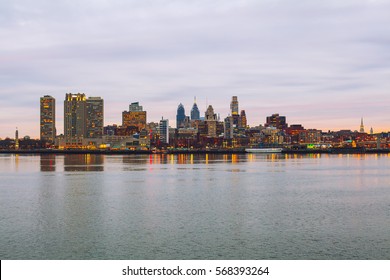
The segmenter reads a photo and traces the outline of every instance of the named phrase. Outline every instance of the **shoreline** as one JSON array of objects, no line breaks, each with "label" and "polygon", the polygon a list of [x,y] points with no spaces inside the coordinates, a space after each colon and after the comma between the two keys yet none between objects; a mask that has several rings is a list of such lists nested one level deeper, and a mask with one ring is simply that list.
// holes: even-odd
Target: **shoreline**
[{"label": "shoreline", "polygon": [[[144,150],[146,151],[138,150],[69,150],[45,149],[35,150],[0,150],[0,154],[73,154],[91,154],[114,155],[140,155],[163,154],[245,154],[247,153],[243,147],[239,149],[214,149],[208,150],[204,149],[196,150],[174,150],[158,151]],[[390,153],[390,149],[375,149],[353,148],[335,148],[326,150],[306,149],[298,150],[286,149],[277,154],[385,154]],[[260,154],[270,154],[268,153],[257,153]]]}]

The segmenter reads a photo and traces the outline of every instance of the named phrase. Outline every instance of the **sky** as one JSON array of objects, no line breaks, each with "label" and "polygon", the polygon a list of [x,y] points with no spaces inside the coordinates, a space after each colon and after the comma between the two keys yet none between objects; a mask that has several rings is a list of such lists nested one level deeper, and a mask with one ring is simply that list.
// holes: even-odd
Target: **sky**
[{"label": "sky", "polygon": [[101,96],[105,101],[105,124],[121,124],[121,115],[131,102],[139,102],[148,113],[148,122],[168,118],[174,127],[177,107],[181,102],[189,116],[195,95],[202,116],[209,104],[223,118],[229,115],[231,96],[238,96],[239,110],[246,110],[249,126],[264,124],[266,116],[276,113],[286,116],[288,124],[301,124],[306,128],[315,128],[327,131],[345,129],[358,130],[362,116],[367,131],[372,127],[377,132],[390,130],[390,0],[212,0],[76,0],[0,0],[0,138],[13,137],[17,126],[21,136],[39,137],[39,98],[46,94],[56,98],[56,124],[58,133],[63,133],[63,102],[66,93],[82,92],[88,96]]}]

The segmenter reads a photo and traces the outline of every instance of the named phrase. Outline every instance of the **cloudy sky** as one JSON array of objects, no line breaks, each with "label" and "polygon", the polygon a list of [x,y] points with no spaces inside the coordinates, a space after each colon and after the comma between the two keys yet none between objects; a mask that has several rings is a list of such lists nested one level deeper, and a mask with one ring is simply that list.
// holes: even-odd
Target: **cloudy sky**
[{"label": "cloudy sky", "polygon": [[264,123],[266,116],[276,112],[285,115],[289,124],[301,124],[306,128],[317,128],[325,130],[358,129],[361,116],[365,121],[366,129],[373,127],[375,131],[390,131],[390,0],[213,0],[57,0],[0,0],[0,137],[13,136],[17,126],[21,136],[39,137],[39,97],[49,94],[57,99],[57,132],[63,133],[63,102],[66,92],[84,92],[88,96],[101,96],[105,102],[105,124],[121,123],[121,112],[128,109],[128,103],[139,101],[148,112],[148,121],[157,121],[163,116],[170,119],[173,126],[178,104],[182,102],[188,115],[195,95],[202,114],[206,109],[206,104],[211,104],[222,118],[228,115],[231,96],[238,95],[240,110],[245,108],[250,126]]}]

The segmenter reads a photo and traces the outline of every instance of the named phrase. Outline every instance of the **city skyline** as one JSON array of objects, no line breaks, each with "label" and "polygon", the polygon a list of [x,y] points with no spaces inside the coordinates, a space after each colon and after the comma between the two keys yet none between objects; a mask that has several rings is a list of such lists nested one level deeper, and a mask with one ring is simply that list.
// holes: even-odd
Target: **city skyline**
[{"label": "city skyline", "polygon": [[[158,122],[162,116],[175,128],[176,108],[182,102],[188,116],[195,97],[202,117],[210,104],[222,120],[228,115],[231,96],[239,96],[240,108],[245,110],[249,126],[264,124],[266,117],[276,113],[286,116],[289,124],[301,124],[305,127],[321,129],[325,131],[345,129],[358,130],[362,116],[367,130],[372,127],[377,132],[390,131],[390,97],[389,20],[390,1],[315,1],[296,3],[289,1],[196,1],[154,1],[150,4],[136,1],[81,1],[74,3],[63,1],[50,2],[41,0],[30,3],[26,1],[3,1],[0,5],[0,33],[5,40],[0,47],[0,97],[2,101],[0,138],[13,137],[16,126],[21,136],[27,135],[39,139],[39,98],[47,94],[61,101],[66,92],[83,92],[89,96],[101,96],[105,101],[104,124],[121,124],[121,114],[132,101],[139,101],[148,113],[148,121]],[[57,135],[63,132],[63,117],[58,113],[56,119]],[[57,101],[56,112],[63,112],[63,104]]]}]

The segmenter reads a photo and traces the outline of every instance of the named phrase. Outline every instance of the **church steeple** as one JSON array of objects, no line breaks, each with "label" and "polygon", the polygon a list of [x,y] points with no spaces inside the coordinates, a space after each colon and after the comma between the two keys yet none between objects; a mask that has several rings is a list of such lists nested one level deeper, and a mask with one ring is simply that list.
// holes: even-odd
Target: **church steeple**
[{"label": "church steeple", "polygon": [[360,132],[360,133],[364,133],[364,129],[363,118],[361,118]]}]

